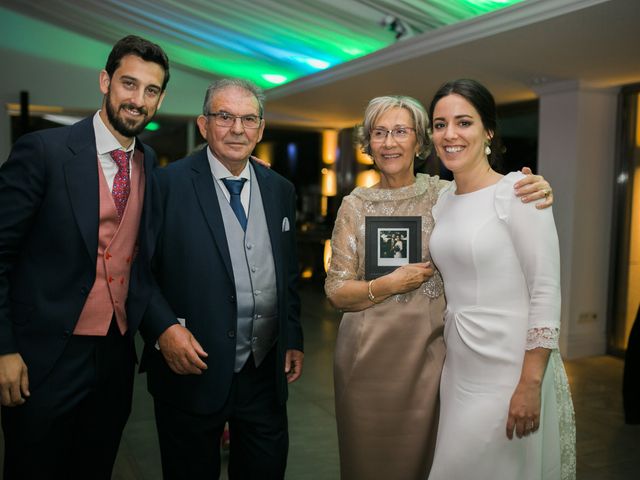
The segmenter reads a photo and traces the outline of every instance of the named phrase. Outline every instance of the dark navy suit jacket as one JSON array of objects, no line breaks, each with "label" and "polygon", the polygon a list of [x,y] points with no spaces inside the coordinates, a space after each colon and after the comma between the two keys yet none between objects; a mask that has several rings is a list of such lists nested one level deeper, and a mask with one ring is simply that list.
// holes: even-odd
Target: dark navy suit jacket
[{"label": "dark navy suit jacket", "polygon": [[[75,326],[95,279],[98,243],[99,213],[99,189],[98,162],[92,116],[72,126],[45,130],[27,134],[16,142],[8,159],[0,169],[0,354],[20,352],[27,366],[31,390],[39,384],[60,356]],[[151,176],[155,162],[155,153],[137,140],[135,146],[144,152],[144,166],[146,179],[144,205],[138,239],[138,251],[132,268],[127,310],[129,328],[132,333],[136,331],[149,299],[151,279],[148,261],[149,225],[148,207],[151,203]]]},{"label": "dark navy suit jacket", "polygon": [[[234,371],[236,322],[237,310],[234,277],[224,226],[206,148],[155,173],[154,230],[158,237],[157,249],[153,257],[153,266],[159,288],[153,295],[141,328],[146,344],[141,367],[147,371],[149,390],[157,399],[194,413],[213,413],[223,405],[227,397]],[[295,236],[295,189],[288,180],[269,169],[253,163],[263,202],[275,266],[277,289],[279,333],[277,344],[276,385],[279,401],[284,402],[287,396],[287,384],[284,372],[284,361],[286,349],[303,349],[302,331],[299,320],[300,303],[297,291],[298,271]],[[155,341],[164,330],[177,322],[176,317],[185,319],[187,327],[209,355],[205,360],[209,368],[201,375],[179,375],[172,372],[159,351],[154,348]]]}]

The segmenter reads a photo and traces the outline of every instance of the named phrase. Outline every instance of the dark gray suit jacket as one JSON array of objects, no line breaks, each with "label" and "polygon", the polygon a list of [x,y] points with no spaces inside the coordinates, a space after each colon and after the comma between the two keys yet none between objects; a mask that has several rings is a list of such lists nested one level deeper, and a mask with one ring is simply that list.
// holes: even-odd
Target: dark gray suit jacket
[{"label": "dark gray suit jacket", "polygon": [[[158,399],[182,409],[201,414],[211,413],[219,409],[227,398],[234,371],[236,320],[236,293],[232,266],[222,217],[205,148],[193,155],[155,172],[154,231],[157,236],[157,248],[153,256],[153,266],[159,289],[154,293],[141,328],[146,344],[141,367],[147,371],[149,391]],[[262,196],[276,272],[279,333],[277,344],[276,385],[279,401],[284,402],[287,396],[287,384],[284,372],[284,358],[287,349],[303,350],[302,331],[299,320],[300,304],[297,290],[298,270],[295,235],[295,189],[289,181],[271,170],[253,163]],[[176,323],[176,317],[187,319],[187,327],[209,355],[205,361],[209,368],[201,375],[177,375],[170,370],[160,352],[154,348],[155,341],[165,329]],[[283,220],[286,216],[291,227],[283,232]]]},{"label": "dark gray suit jacket", "polygon": [[[39,131],[25,135],[16,142],[8,159],[0,169],[0,354],[20,352],[27,366],[31,389],[35,388],[50,370],[62,352],[75,326],[95,279],[98,244],[99,212],[99,187],[98,162],[92,116],[72,126]],[[151,176],[155,163],[155,153],[137,140],[135,146],[143,152],[146,181],[144,205],[138,237],[139,250],[132,268],[127,310],[129,329],[135,333],[150,296],[151,275],[148,262],[149,242],[149,207],[151,200]]]}]

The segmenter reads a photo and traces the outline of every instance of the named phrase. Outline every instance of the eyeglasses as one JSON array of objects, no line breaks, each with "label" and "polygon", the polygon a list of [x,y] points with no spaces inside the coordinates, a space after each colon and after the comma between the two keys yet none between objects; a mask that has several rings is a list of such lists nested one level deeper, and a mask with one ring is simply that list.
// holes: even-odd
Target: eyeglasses
[{"label": "eyeglasses", "polygon": [[223,127],[231,127],[236,123],[236,119],[240,119],[244,128],[249,129],[255,129],[259,128],[263,117],[256,115],[234,115],[227,112],[214,112],[212,113],[207,113],[206,116],[211,116],[215,118],[215,125]]},{"label": "eyeglasses", "polygon": [[376,128],[371,130],[370,134],[371,142],[378,143],[384,142],[389,134],[397,141],[400,142],[405,141],[409,136],[412,131],[415,131],[415,129],[410,127],[396,127],[395,129],[389,130],[381,128]]}]

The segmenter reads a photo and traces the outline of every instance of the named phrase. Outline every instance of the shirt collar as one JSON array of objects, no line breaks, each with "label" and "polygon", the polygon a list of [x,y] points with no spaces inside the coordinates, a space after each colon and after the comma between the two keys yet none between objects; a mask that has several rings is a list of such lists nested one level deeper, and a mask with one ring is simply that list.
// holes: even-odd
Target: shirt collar
[{"label": "shirt collar", "polygon": [[120,149],[126,152],[130,152],[134,150],[136,141],[135,136],[129,147],[125,149],[122,146],[106,126],[100,116],[100,110],[98,110],[93,117],[93,124],[96,141],[96,147],[98,155],[108,154],[110,152],[114,150]]},{"label": "shirt collar", "polygon": [[248,182],[250,179],[250,171],[249,162],[246,163],[245,167],[242,171],[238,176],[234,176],[214,155],[209,147],[207,145],[207,156],[214,178],[220,180],[224,178],[245,178]]}]

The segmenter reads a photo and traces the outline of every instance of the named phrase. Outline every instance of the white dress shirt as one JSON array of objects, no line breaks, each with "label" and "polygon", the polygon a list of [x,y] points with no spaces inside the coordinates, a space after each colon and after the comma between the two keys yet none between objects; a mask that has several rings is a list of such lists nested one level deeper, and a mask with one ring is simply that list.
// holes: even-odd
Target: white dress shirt
[{"label": "white dress shirt", "polygon": [[241,192],[241,202],[248,219],[249,214],[250,186],[251,172],[248,161],[239,176],[234,176],[213,154],[207,145],[207,155],[213,177],[221,188],[222,191],[228,202],[230,199],[230,194],[222,180],[227,178],[236,180],[245,177],[246,181]]},{"label": "white dress shirt", "polygon": [[[99,161],[110,190],[112,190],[115,177],[119,168],[109,153],[112,151],[119,149],[129,153],[133,151],[135,147],[135,136],[130,146],[126,149],[121,146],[119,142],[109,130],[104,123],[99,114],[101,110],[98,110],[93,117],[93,124],[96,141],[96,147]],[[131,153],[129,156],[129,171],[131,171]]]}]

